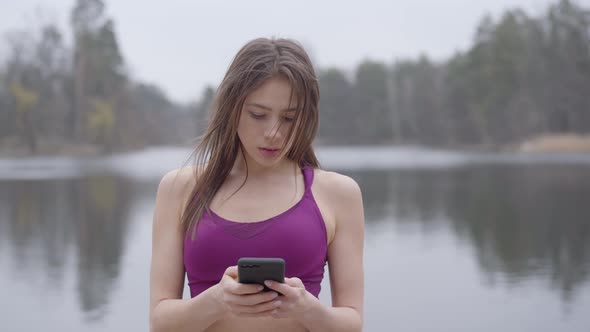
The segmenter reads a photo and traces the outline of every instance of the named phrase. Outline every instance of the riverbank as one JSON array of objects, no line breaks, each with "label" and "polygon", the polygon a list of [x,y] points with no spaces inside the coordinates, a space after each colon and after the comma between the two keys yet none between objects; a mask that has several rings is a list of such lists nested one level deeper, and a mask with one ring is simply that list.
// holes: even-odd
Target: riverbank
[{"label": "riverbank", "polygon": [[[39,156],[69,157],[80,158],[87,158],[98,157],[108,155],[105,151],[103,146],[97,144],[85,143],[77,143],[47,139],[40,139],[37,143],[37,148],[35,153],[31,152],[28,146],[24,145],[18,138],[12,137],[8,138],[0,139],[0,158],[25,158]],[[142,149],[138,148],[136,149],[116,149],[112,153],[130,152]]]},{"label": "riverbank", "polygon": [[563,134],[561,135],[545,135],[532,138],[523,142],[517,146],[518,152],[531,153],[590,153],[590,135]]},{"label": "riverbank", "polygon": [[24,158],[36,156],[76,157],[92,157],[101,155],[101,150],[98,146],[89,144],[69,143],[52,144],[50,143],[38,142],[37,150],[36,153],[32,153],[28,147],[20,144],[4,144],[0,145],[0,158]]},{"label": "riverbank", "polygon": [[[527,154],[544,153],[590,153],[590,135],[562,134],[564,135],[543,135],[531,138],[522,142],[506,145],[461,145],[445,147],[445,150],[465,151],[523,153]],[[51,141],[52,140],[40,140],[38,143],[37,152],[33,155],[27,147],[14,138],[9,139],[4,139],[0,140],[0,158],[25,158],[35,156],[51,156],[64,157],[87,158],[96,157],[105,155],[103,148],[99,145],[93,144],[76,143]],[[114,153],[131,152],[141,150],[139,147],[138,149],[117,149]],[[191,149],[193,146],[186,145],[181,147]]]}]

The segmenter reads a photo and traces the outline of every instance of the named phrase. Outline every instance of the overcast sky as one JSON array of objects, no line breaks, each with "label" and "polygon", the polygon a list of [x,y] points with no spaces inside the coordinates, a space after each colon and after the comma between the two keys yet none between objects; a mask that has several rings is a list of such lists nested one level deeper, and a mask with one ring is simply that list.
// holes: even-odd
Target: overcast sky
[{"label": "overcast sky", "polygon": [[[197,99],[207,84],[218,85],[234,54],[246,41],[259,36],[273,36],[295,38],[303,43],[317,65],[322,68],[333,66],[348,70],[352,69],[363,59],[369,58],[390,63],[397,58],[412,57],[425,53],[436,59],[445,59],[458,50],[464,50],[470,45],[476,27],[484,13],[490,13],[496,17],[505,9],[515,7],[524,8],[529,15],[538,15],[544,12],[552,1],[548,0],[402,0],[324,1],[320,0],[264,1],[248,0],[225,1],[168,0],[164,1],[134,0],[107,0],[107,12],[115,20],[118,39],[132,76],[140,80],[157,84],[174,100],[184,102]],[[76,0],[0,0],[0,33],[33,23],[35,8],[41,8],[57,20],[64,30],[68,26],[69,13]],[[578,4],[590,8],[590,0],[577,0]],[[4,47],[0,47],[0,52],[6,52]]]}]

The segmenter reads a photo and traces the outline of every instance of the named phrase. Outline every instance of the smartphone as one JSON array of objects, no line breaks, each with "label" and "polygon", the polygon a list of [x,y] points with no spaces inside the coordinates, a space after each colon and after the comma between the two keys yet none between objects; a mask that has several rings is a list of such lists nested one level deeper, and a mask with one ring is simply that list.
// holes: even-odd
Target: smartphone
[{"label": "smartphone", "polygon": [[246,284],[259,284],[264,286],[264,291],[270,291],[270,289],[264,285],[264,280],[272,280],[277,282],[284,283],[285,265],[285,261],[281,258],[265,258],[243,257],[238,260],[238,282]]}]

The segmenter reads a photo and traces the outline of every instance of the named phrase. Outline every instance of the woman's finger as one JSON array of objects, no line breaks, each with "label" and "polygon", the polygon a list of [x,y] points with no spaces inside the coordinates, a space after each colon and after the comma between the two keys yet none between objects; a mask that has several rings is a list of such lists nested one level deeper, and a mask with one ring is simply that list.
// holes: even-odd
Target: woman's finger
[{"label": "woman's finger", "polygon": [[225,270],[224,275],[227,275],[235,279],[236,278],[238,277],[238,271],[237,266],[230,266]]},{"label": "woman's finger", "polygon": [[235,305],[248,306],[252,306],[267,302],[277,298],[278,294],[275,292],[260,292],[256,294],[243,295],[227,294],[227,301]]},{"label": "woman's finger", "polygon": [[269,280],[267,280],[266,282],[265,280],[265,285],[269,288],[285,296],[289,297],[294,295],[295,293],[294,294],[295,288],[285,283],[281,283]]},{"label": "woman's finger", "polygon": [[280,307],[283,301],[279,300],[273,300],[265,302],[255,305],[233,305],[232,308],[234,312],[250,314],[261,313],[266,312],[270,312]]},{"label": "woman's finger", "polygon": [[304,285],[300,278],[294,277],[292,278],[285,278],[285,283],[293,287],[303,287],[304,289]]},{"label": "woman's finger", "polygon": [[229,291],[233,294],[238,295],[242,295],[255,294],[261,292],[264,288],[263,286],[256,284],[242,284],[235,281],[231,281],[229,288]]}]

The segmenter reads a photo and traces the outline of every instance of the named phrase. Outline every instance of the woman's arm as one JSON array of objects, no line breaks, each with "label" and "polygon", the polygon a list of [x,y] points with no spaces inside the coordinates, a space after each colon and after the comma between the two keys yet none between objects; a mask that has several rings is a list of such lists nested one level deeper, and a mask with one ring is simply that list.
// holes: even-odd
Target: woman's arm
[{"label": "woman's arm", "polygon": [[172,171],[165,175],[160,182],[158,189],[154,214],[152,234],[152,255],[150,281],[150,330],[154,332],[167,331],[203,331],[222,316],[223,308],[217,299],[216,293],[217,285],[189,300],[182,298],[184,278],[183,249],[183,233],[179,223],[182,205],[185,200],[190,176],[188,171]]},{"label": "woman's arm", "polygon": [[324,173],[321,186],[330,207],[334,211],[336,222],[334,236],[328,248],[328,254],[332,300],[332,307],[325,306],[306,289],[299,278],[285,278],[285,284],[269,282],[268,286],[284,295],[281,306],[276,312],[272,312],[271,316],[278,318],[294,318],[310,331],[362,331],[364,277],[363,268],[364,216],[361,191],[358,185],[353,179],[334,173]]},{"label": "woman's arm", "polygon": [[302,322],[310,331],[362,331],[364,282],[363,261],[364,227],[364,213],[361,190],[358,185],[352,178],[334,173],[327,173],[326,178],[328,187],[330,204],[333,208],[336,220],[334,237],[328,248],[328,261],[332,302],[332,307],[323,306],[318,299],[312,296],[310,303],[310,309],[306,313]]}]

